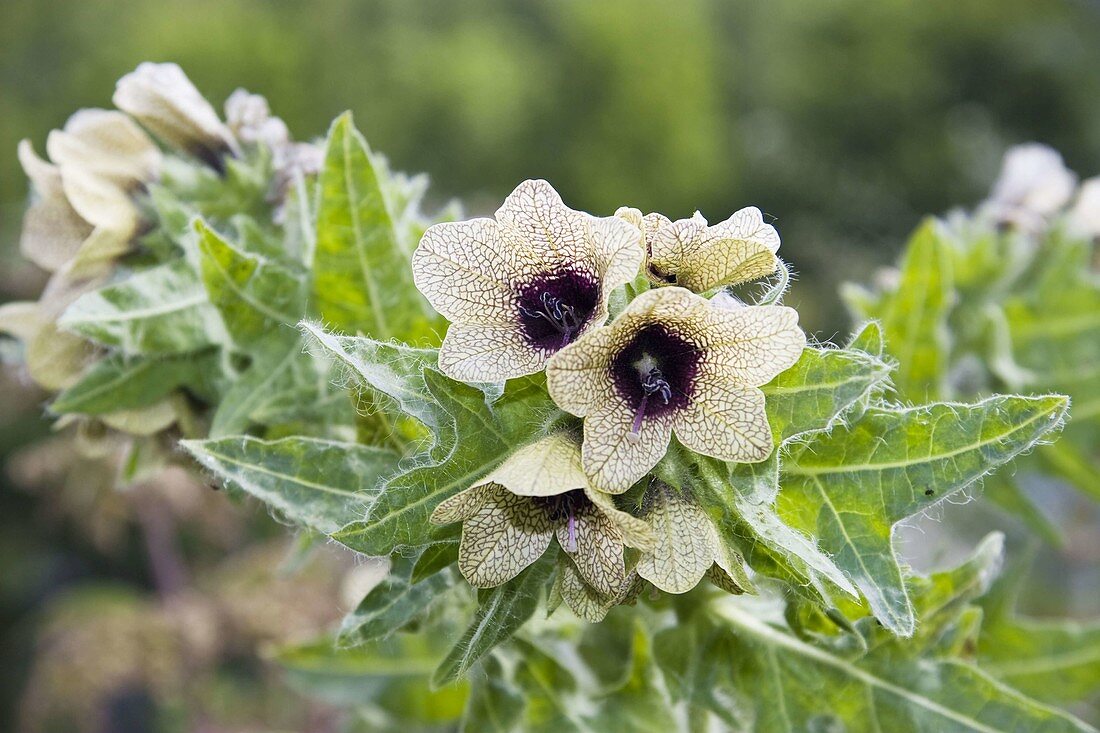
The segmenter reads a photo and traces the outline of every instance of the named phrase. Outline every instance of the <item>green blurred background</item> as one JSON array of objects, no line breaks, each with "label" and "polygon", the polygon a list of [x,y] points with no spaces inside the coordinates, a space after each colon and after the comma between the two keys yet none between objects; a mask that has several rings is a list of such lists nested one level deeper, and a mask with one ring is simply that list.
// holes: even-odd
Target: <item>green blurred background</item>
[{"label": "green blurred background", "polygon": [[[330,118],[349,107],[372,144],[402,170],[429,172],[436,202],[459,196],[473,213],[489,211],[524,177],[547,177],[571,206],[606,215],[623,203],[683,218],[698,208],[713,222],[746,205],[758,205],[775,223],[784,239],[781,253],[801,274],[791,299],[809,329],[828,340],[849,325],[834,293],[841,279],[865,279],[875,267],[890,262],[922,214],[977,202],[989,187],[1006,146],[1033,139],[1061,149],[1070,167],[1087,176],[1100,169],[1100,4],[1092,0],[827,0],[533,1],[353,0],[129,0],[110,2],[3,0],[0,14],[0,301],[34,296],[43,279],[17,256],[18,227],[28,187],[15,159],[16,142],[29,137],[42,152],[46,134],[82,106],[108,106],[115,80],[144,60],[177,61],[216,106],[238,85],[263,94],[299,139],[323,135]],[[6,731],[42,607],[76,582],[111,580],[142,591],[151,585],[140,542],[131,527],[111,552],[84,538],[79,517],[57,520],[43,505],[57,500],[15,490],[1,477],[0,618],[2,633],[0,728]],[[45,432],[37,419],[41,397],[21,388],[10,373],[0,381],[0,457]]]}]

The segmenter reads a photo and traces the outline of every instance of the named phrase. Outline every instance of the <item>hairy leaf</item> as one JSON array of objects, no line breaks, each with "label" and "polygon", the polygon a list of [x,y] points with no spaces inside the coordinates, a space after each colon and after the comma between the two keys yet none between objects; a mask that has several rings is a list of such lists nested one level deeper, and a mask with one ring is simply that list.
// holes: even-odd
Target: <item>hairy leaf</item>
[{"label": "hairy leaf", "polygon": [[413,417],[435,433],[449,419],[425,384],[424,373],[426,369],[437,369],[438,350],[415,348],[392,342],[385,342],[365,337],[336,335],[326,331],[316,324],[302,322],[301,327],[305,335],[339,363],[349,369],[355,378],[380,398],[379,406],[395,418],[403,414]]},{"label": "hairy leaf", "polygon": [[389,480],[374,500],[368,504],[364,518],[345,527],[332,535],[335,540],[357,551],[370,555],[389,554],[398,548],[426,546],[442,536],[444,529],[429,523],[430,514],[440,502],[471,485],[501,462],[518,446],[529,442],[544,429],[537,415],[554,412],[543,388],[534,378],[512,380],[503,396],[490,407],[482,390],[453,381],[435,371],[427,370],[423,375],[428,392],[446,415],[448,421],[432,451],[433,461],[427,465],[417,466]]},{"label": "hairy leaf", "polygon": [[132,410],[150,406],[182,386],[199,385],[216,376],[218,369],[216,353],[155,359],[112,355],[97,362],[73,385],[59,394],[51,404],[49,409],[56,414],[74,414],[99,415],[125,410]]},{"label": "hairy leaf", "polygon": [[354,611],[345,616],[340,628],[338,642],[346,646],[362,644],[366,642],[384,638],[411,622],[425,612],[428,606],[452,585],[450,574],[436,573],[418,582],[409,579],[414,564],[408,560],[401,560],[381,582],[367,594]]},{"label": "hairy leaf", "polygon": [[253,344],[267,337],[274,330],[293,328],[304,309],[304,303],[301,280],[284,267],[272,261],[236,248],[200,219],[194,222],[200,256],[201,277],[211,301],[221,314],[224,324],[236,343],[245,346]]},{"label": "hairy leaf", "polygon": [[1028,397],[990,397],[973,405],[935,404],[912,408],[872,408],[855,424],[837,427],[805,444],[793,447],[783,465],[777,507],[784,522],[817,538],[818,544],[849,575],[866,598],[877,619],[897,634],[911,635],[916,622],[891,540],[894,525],[953,495],[1032,446],[1064,420],[1068,401],[1062,396]]},{"label": "hairy leaf", "polygon": [[434,685],[441,686],[461,678],[470,667],[495,647],[513,635],[534,613],[540,601],[554,564],[554,552],[549,552],[514,579],[483,593],[479,598],[478,608],[470,626],[436,670],[432,679]]},{"label": "hairy leaf", "polygon": [[[969,731],[977,733],[999,733],[1003,731],[1092,731],[1085,723],[1037,703],[1008,688],[975,667],[946,652],[943,641],[972,626],[968,602],[986,590],[1000,560],[1001,538],[995,535],[981,544],[973,559],[958,568],[913,581],[913,604],[921,617],[921,637],[916,640],[899,639],[872,624],[861,623],[861,632],[868,637],[865,651],[845,651],[797,638],[786,624],[768,616],[765,609],[728,597],[715,609],[715,617],[699,614],[693,622],[701,627],[696,634],[714,644],[724,636],[729,662],[727,669],[738,696],[709,701],[705,690],[695,698],[723,717],[733,711],[751,715],[753,731],[829,730],[836,726],[867,731]],[[690,654],[664,643],[665,655],[657,657],[684,689],[693,676],[708,673],[709,669],[690,666]],[[713,689],[723,691],[724,681],[719,676]]]},{"label": "hairy leaf", "polygon": [[938,223],[930,218],[912,235],[901,263],[897,286],[876,300],[850,287],[843,292],[850,307],[862,318],[876,318],[880,320],[889,353],[898,363],[895,381],[901,392],[914,398],[934,397],[943,394],[942,383],[947,370],[949,335],[947,328],[947,317],[952,304],[951,258],[947,246],[937,229]]},{"label": "hairy leaf", "polygon": [[68,308],[58,322],[61,328],[132,355],[167,355],[193,352],[224,341],[224,329],[217,311],[208,301],[206,292],[197,276],[182,259],[140,272],[123,281],[83,295]]},{"label": "hairy leaf", "polygon": [[205,467],[221,479],[259,499],[292,521],[319,532],[330,533],[363,515],[364,507],[376,498],[381,479],[395,470],[398,456],[389,451],[373,447],[311,438],[295,437],[272,441],[242,436],[200,441],[183,441],[182,445]]},{"label": "hairy leaf", "polygon": [[353,125],[350,114],[344,114],[334,122],[329,132],[323,169],[321,173],[314,261],[313,300],[322,319],[334,329],[368,334],[377,339],[397,338],[411,343],[431,338],[435,317],[413,284],[408,255],[403,247],[365,140]]},{"label": "hairy leaf", "polygon": [[245,432],[255,425],[272,425],[288,422],[301,423],[300,430],[310,428],[319,432],[353,426],[355,419],[354,404],[348,392],[337,384],[333,363],[325,356],[308,352],[300,337],[292,333],[275,333],[252,349],[250,365],[233,383],[220,401],[214,414],[209,437],[217,438]]},{"label": "hairy leaf", "polygon": [[886,364],[863,351],[852,350],[806,348],[798,362],[762,388],[766,397],[766,410],[775,441],[780,444],[804,435],[829,428],[846,410],[875,387],[889,378],[890,369]]}]

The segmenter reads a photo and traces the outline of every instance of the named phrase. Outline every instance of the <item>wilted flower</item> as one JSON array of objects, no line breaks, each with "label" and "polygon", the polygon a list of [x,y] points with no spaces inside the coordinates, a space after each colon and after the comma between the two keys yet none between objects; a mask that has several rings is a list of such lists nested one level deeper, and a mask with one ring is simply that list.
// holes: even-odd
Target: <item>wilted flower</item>
[{"label": "wilted flower", "polygon": [[[87,109],[79,111],[70,117],[63,130],[52,130],[47,139],[47,152],[60,173],[65,194],[79,214],[92,225],[113,229],[132,230],[137,211],[131,198],[134,191],[156,176],[162,156],[151,139],[128,116],[116,111]],[[119,226],[123,220],[129,226]]]},{"label": "wilted flower", "polygon": [[1011,224],[1028,232],[1041,229],[1046,220],[1057,212],[1068,202],[1074,190],[1077,177],[1066,168],[1060,154],[1048,146],[1036,143],[1030,143],[1010,148],[1005,155],[1000,174],[989,197],[982,210],[998,224]]},{"label": "wilted flower", "polygon": [[495,214],[495,219],[481,218],[464,222],[435,224],[426,231],[413,257],[414,282],[436,310],[452,322],[439,354],[439,367],[452,378],[469,382],[499,381],[540,371],[549,357],[593,327],[607,321],[609,292],[634,278],[644,258],[639,230],[618,217],[598,218],[566,207],[557,192],[544,180],[528,180],[518,186]]},{"label": "wilted flower", "polygon": [[[278,204],[285,199],[287,190],[296,176],[314,174],[320,171],[324,161],[324,151],[321,146],[311,143],[294,142],[287,126],[281,118],[272,115],[267,101],[263,96],[238,88],[227,99],[225,105],[226,121],[236,139],[245,144],[263,145],[270,151],[273,170],[272,193],[269,199]],[[276,211],[275,216],[276,221],[281,221],[282,211]]]},{"label": "wilted flower", "polygon": [[1100,238],[1100,177],[1094,177],[1083,182],[1080,186],[1076,200],[1068,215],[1067,226],[1071,234],[1087,239]]},{"label": "wilted flower", "polygon": [[145,62],[118,81],[113,101],[117,107],[132,116],[165,143],[186,151],[219,170],[223,169],[222,156],[228,153],[239,154],[238,145],[230,130],[219,118],[215,110],[196,88],[178,65],[171,63],[155,63]]},{"label": "wilted flower", "polygon": [[595,330],[555,355],[547,365],[548,388],[554,401],[567,412],[584,417],[583,468],[596,489],[615,493],[624,491],[656,465],[666,452],[673,430],[684,445],[699,453],[730,461],[753,462],[765,459],[774,447],[760,387],[796,362],[806,345],[794,310],[783,306],[760,306],[731,309],[715,308],[705,299],[679,287],[653,289],[640,295],[607,327]]},{"label": "wilted flower", "polygon": [[676,594],[685,593],[693,588],[706,576],[717,586],[732,593],[742,593],[750,588],[743,567],[743,559],[721,540],[712,520],[700,506],[683,493],[659,481],[654,481],[648,489],[646,519],[652,528],[656,543],[651,550],[643,552],[635,569],[639,576],[663,591]]},{"label": "wilted flower", "polygon": [[611,497],[591,489],[580,464],[580,452],[575,440],[563,433],[555,433],[516,451],[502,465],[474,485],[442,502],[431,515],[432,523],[463,522],[458,568],[472,585],[492,588],[513,578],[543,555],[554,536],[586,582],[601,593],[612,594],[624,579],[623,545],[643,547],[652,545],[648,526],[636,517],[615,508]]},{"label": "wilted flower", "polygon": [[657,285],[678,285],[699,293],[725,285],[734,285],[767,276],[775,272],[779,263],[775,254],[780,245],[779,235],[773,227],[765,223],[758,208],[748,207],[738,211],[721,223],[711,226],[699,211],[692,218],[672,221],[660,213],[641,214],[638,209],[622,208],[616,214],[633,223],[642,230],[647,253],[646,274]]},{"label": "wilted flower", "polygon": [[153,141],[128,116],[116,111],[85,109],[71,116],[63,129],[51,131],[46,146],[53,163],[38,158],[28,140],[19,145],[19,159],[34,188],[36,199],[25,215],[21,247],[27,257],[47,270],[56,271],[68,266],[75,271],[86,265],[111,259],[126,251],[130,239],[138,227],[140,213],[133,199],[134,192],[157,176],[162,156]]}]

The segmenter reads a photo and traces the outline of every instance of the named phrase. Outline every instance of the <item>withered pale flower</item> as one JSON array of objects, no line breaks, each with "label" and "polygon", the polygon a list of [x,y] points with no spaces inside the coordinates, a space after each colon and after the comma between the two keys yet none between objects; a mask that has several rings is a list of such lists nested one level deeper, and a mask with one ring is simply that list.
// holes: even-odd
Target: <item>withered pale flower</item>
[{"label": "withered pale flower", "polygon": [[[324,149],[319,145],[306,142],[294,142],[287,126],[282,119],[271,114],[268,102],[262,95],[251,93],[239,87],[227,99],[225,105],[226,122],[234,137],[243,144],[262,145],[270,151],[273,170],[272,192],[268,199],[281,206],[290,186],[297,177],[319,173],[324,161]],[[281,222],[283,213],[280,207],[275,213],[275,220]]]},{"label": "withered pale flower", "polygon": [[549,357],[607,319],[609,292],[635,278],[644,257],[639,229],[619,217],[598,218],[566,207],[557,192],[544,180],[528,180],[518,186],[491,219],[481,218],[462,222],[436,224],[427,230],[413,256],[414,282],[436,310],[452,322],[439,353],[439,368],[458,381],[493,382],[538,372]]},{"label": "withered pale flower", "polygon": [[776,229],[764,222],[761,212],[756,207],[747,207],[738,211],[726,220],[711,226],[699,211],[692,218],[673,221],[658,213],[643,214],[637,209],[621,208],[616,214],[637,226],[643,233],[647,255],[646,274],[654,285],[678,285],[698,293],[705,292],[721,286],[737,284],[768,276],[776,271],[779,262],[775,254],[781,243]]},{"label": "withered pale flower", "polygon": [[156,177],[161,163],[161,153],[155,144],[135,122],[121,112],[95,109],[77,111],[67,122],[64,129],[51,131],[47,139],[47,152],[59,172],[65,194],[75,211],[92,226],[118,232],[128,237],[136,230],[140,215],[132,197],[142,186]]},{"label": "withered pale flower", "polygon": [[1076,182],[1075,174],[1067,169],[1060,154],[1048,146],[1035,142],[1012,147],[1005,153],[1000,174],[987,201],[982,206],[982,213],[998,224],[1015,226],[1025,231],[1032,232],[1040,230],[1046,221],[1066,205],[1073,193]]},{"label": "withered pale flower", "polygon": [[742,557],[722,542],[712,520],[694,500],[662,482],[654,481],[648,490],[646,503],[648,508],[645,517],[652,528],[656,543],[651,550],[643,552],[635,568],[638,575],[663,591],[676,594],[684,593],[692,589],[705,577],[721,588],[733,593],[742,593],[751,588],[745,573]]},{"label": "withered pale flower", "polygon": [[1076,236],[1087,239],[1100,239],[1100,177],[1094,177],[1083,182],[1080,187],[1075,201],[1068,215],[1067,227],[1070,233]]},{"label": "withered pale flower", "polygon": [[220,120],[215,110],[196,88],[177,64],[144,62],[117,82],[113,100],[117,107],[133,117],[166,144],[188,152],[218,170],[223,169],[222,156],[228,153],[239,154],[238,144],[228,127]]},{"label": "withered pale flower", "polygon": [[431,515],[432,523],[463,522],[458,565],[465,578],[476,587],[494,587],[513,578],[543,555],[555,536],[585,582],[602,593],[611,594],[623,583],[624,571],[623,545],[650,547],[652,543],[649,528],[643,521],[615,507],[611,497],[591,489],[581,468],[579,445],[565,433],[556,433],[517,450],[502,465],[474,485],[442,502]]},{"label": "withered pale flower", "polygon": [[680,287],[664,287],[643,292],[607,327],[596,329],[556,354],[547,365],[548,391],[560,408],[584,418],[583,467],[595,489],[613,493],[623,492],[655,466],[666,453],[673,431],[684,445],[695,452],[728,461],[757,462],[767,458],[773,447],[762,391],[758,388],[795,363],[805,347],[805,336],[798,326],[796,310],[780,306],[748,306],[731,310],[714,307],[707,300]]}]

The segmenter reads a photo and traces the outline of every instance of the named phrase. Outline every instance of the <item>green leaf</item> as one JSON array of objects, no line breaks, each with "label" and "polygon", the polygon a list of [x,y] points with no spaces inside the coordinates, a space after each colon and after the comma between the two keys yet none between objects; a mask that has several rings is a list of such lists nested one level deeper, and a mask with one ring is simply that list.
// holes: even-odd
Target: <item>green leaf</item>
[{"label": "green leaf", "polygon": [[366,706],[375,717],[388,718],[399,730],[437,729],[442,726],[453,725],[460,717],[467,693],[466,684],[460,684],[434,691],[429,689],[428,680],[441,652],[440,638],[429,634],[397,634],[383,640],[352,648],[338,648],[330,638],[309,644],[279,649],[274,654],[275,661],[286,670],[293,686],[344,707],[359,708]]},{"label": "green leaf", "polygon": [[1059,443],[1039,451],[1049,469],[1063,476],[1094,498],[1100,500],[1100,406],[1100,278],[1092,271],[1090,261],[1093,249],[1091,243],[1055,240],[1049,243],[1039,259],[1042,267],[1029,275],[1026,284],[1004,303],[1004,309],[1015,362],[1032,376],[1027,387],[1067,393],[1072,399],[1071,419]]},{"label": "green leaf", "polygon": [[300,326],[306,336],[350,371],[354,377],[380,399],[379,407],[395,418],[408,414],[436,434],[450,419],[426,385],[424,371],[437,369],[438,353],[436,349],[415,348],[392,342],[385,342],[365,337],[341,336],[327,332],[316,324],[303,322]]},{"label": "green leaf", "polygon": [[851,406],[889,378],[890,369],[886,364],[862,351],[852,350],[807,348],[794,366],[783,372],[762,388],[766,397],[766,409],[775,441],[780,444],[811,433],[827,429]]},{"label": "green leaf", "polygon": [[457,562],[458,557],[460,524],[454,524],[452,532],[455,536],[443,541],[437,542],[425,548],[418,558],[412,569],[411,582],[415,584],[440,572],[447,567]]},{"label": "green leaf", "polygon": [[999,396],[970,405],[948,403],[909,408],[872,408],[853,425],[841,425],[803,445],[794,445],[782,465],[781,490],[777,503],[780,517],[790,526],[817,538],[818,546],[853,579],[879,620],[898,635],[913,634],[916,620],[891,541],[894,525],[959,492],[1029,448],[1064,420],[1068,401],[1062,396],[1027,397]]},{"label": "green leaf", "polygon": [[479,604],[472,623],[434,673],[432,681],[435,686],[441,686],[460,679],[470,667],[495,647],[510,638],[535,613],[554,565],[554,552],[547,553],[513,580],[479,595]]},{"label": "green leaf", "polygon": [[705,712],[710,711],[725,725],[734,730],[751,730],[752,724],[745,714],[751,705],[745,690],[740,690],[735,686],[732,666],[728,664],[716,664],[715,660],[734,660],[735,649],[727,629],[703,619],[695,619],[693,623],[677,624],[658,633],[653,640],[654,657],[660,668],[673,700],[685,702],[690,712],[689,730],[704,733],[708,730]]},{"label": "green leaf", "polygon": [[470,693],[460,727],[461,733],[508,733],[514,730],[524,709],[525,701],[521,692],[509,682],[499,661],[494,656],[485,656],[475,674],[471,674],[470,685]]},{"label": "green leaf", "polygon": [[446,415],[448,422],[440,429],[440,436],[432,450],[432,463],[418,466],[389,480],[375,501],[370,504],[363,519],[347,526],[332,535],[333,539],[357,551],[370,555],[387,555],[400,548],[425,546],[444,536],[444,529],[429,523],[429,517],[438,504],[491,471],[517,447],[530,442],[544,430],[544,423],[531,419],[532,414],[553,415],[555,411],[541,383],[531,378],[512,380],[502,397],[490,407],[482,390],[449,379],[429,369],[423,373],[426,389]]},{"label": "green leaf", "polygon": [[314,265],[313,297],[319,316],[334,329],[355,333],[363,332],[377,339],[397,338],[410,343],[432,338],[436,318],[413,284],[410,261],[403,247],[365,140],[353,125],[349,112],[334,120],[328,136],[324,166],[321,173]]},{"label": "green leaf", "polygon": [[[726,597],[715,613],[726,626],[729,666],[735,689],[752,692],[741,699],[753,717],[752,730],[761,732],[802,730],[935,731],[969,731],[975,733],[999,733],[1003,731],[1093,731],[1085,723],[1033,701],[1008,688],[975,667],[953,658],[915,657],[910,642],[887,636],[862,656],[838,653],[798,638],[779,620],[773,621],[734,597]],[[924,605],[935,609],[934,597],[951,601],[969,595],[954,582],[932,580],[935,590]],[[974,570],[966,570],[955,581],[974,576]]]},{"label": "green leaf", "polygon": [[767,461],[756,464],[724,464],[713,459],[698,457],[694,489],[695,497],[708,511],[726,542],[743,549],[750,566],[763,574],[794,581],[796,585],[810,584],[824,600],[830,595],[823,581],[827,581],[848,594],[856,597],[857,591],[848,578],[827,554],[818,549],[813,537],[789,526],[780,518],[775,505],[779,484],[777,456],[773,454]]},{"label": "green leaf", "polygon": [[225,331],[218,313],[208,301],[206,292],[198,278],[184,260],[176,261],[139,272],[120,282],[81,296],[65,312],[59,321],[61,328],[105,345],[115,347],[129,355],[168,355],[194,352],[225,341]]},{"label": "green leaf", "polygon": [[395,470],[398,458],[390,451],[362,445],[310,438],[295,437],[272,441],[242,436],[200,441],[182,441],[182,445],[207,469],[224,481],[259,499],[292,522],[323,533],[330,533],[363,515],[365,507],[377,498],[381,479]]},{"label": "green leaf", "polygon": [[419,582],[410,581],[413,562],[399,560],[391,571],[359,604],[355,610],[345,616],[339,632],[338,643],[345,646],[352,646],[387,637],[423,614],[431,603],[439,598],[452,584],[451,575],[443,573],[437,573]]},{"label": "green leaf", "polygon": [[200,384],[218,369],[216,353],[159,359],[129,358],[122,355],[112,355],[98,361],[76,383],[59,394],[51,404],[49,409],[56,414],[74,414],[99,415],[125,410],[134,410],[150,406],[180,387],[193,384]]},{"label": "green leaf", "polygon": [[198,240],[202,281],[206,288],[210,300],[219,311],[227,329],[237,344],[247,346],[267,337],[272,331],[294,327],[305,308],[301,280],[284,267],[268,259],[239,250],[201,220],[197,219],[193,224]]},{"label": "green leaf", "polygon": [[900,393],[915,399],[943,395],[950,340],[947,324],[948,313],[953,305],[950,250],[937,230],[938,223],[930,218],[918,228],[907,245],[900,267],[899,281],[895,290],[883,295],[880,302],[859,302],[852,288],[843,292],[850,306],[862,318],[879,318],[890,356],[897,360],[898,366],[894,380]]},{"label": "green leaf", "polygon": [[1016,608],[1019,585],[1023,580],[1024,567],[1016,567],[999,580],[994,591],[981,600],[986,613],[977,642],[977,663],[982,670],[1009,685],[1043,702],[1063,705],[1099,701],[1097,682],[1100,678],[1100,619],[1085,620],[1041,619],[1019,615]]},{"label": "green leaf", "polygon": [[323,432],[340,426],[352,427],[355,421],[354,404],[348,392],[337,384],[337,372],[329,359],[307,351],[301,338],[292,332],[288,334],[276,333],[269,339],[256,345],[252,351],[251,364],[233,383],[217,406],[210,430],[210,437],[217,438],[245,432],[255,425],[269,425],[298,421]]}]

